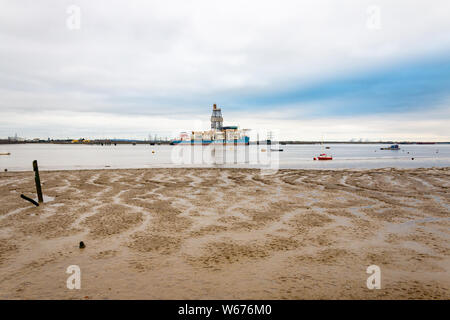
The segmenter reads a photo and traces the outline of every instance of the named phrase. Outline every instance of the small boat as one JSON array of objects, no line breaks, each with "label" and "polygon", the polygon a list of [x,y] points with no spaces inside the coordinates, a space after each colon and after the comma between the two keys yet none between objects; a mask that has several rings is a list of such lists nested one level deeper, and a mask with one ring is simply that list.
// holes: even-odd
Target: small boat
[{"label": "small boat", "polygon": [[[332,155],[327,155],[327,154],[323,152],[324,148],[323,137],[322,138],[322,144],[321,142],[322,148],[322,152],[318,157],[314,157],[313,160],[333,160]],[[326,149],[328,149],[331,147],[326,147]]]},{"label": "small boat", "polygon": [[281,152],[284,150],[280,148],[276,149],[275,148],[273,149],[269,149],[272,151],[277,151]]},{"label": "small boat", "polygon": [[399,145],[397,144],[393,145],[389,146],[391,147],[380,148],[380,150],[400,150]]},{"label": "small boat", "polygon": [[10,155],[10,152],[0,152],[0,155]]},{"label": "small boat", "polygon": [[314,160],[330,160],[334,159],[332,157],[332,155],[328,155],[324,153],[320,154],[317,158],[314,158]]}]

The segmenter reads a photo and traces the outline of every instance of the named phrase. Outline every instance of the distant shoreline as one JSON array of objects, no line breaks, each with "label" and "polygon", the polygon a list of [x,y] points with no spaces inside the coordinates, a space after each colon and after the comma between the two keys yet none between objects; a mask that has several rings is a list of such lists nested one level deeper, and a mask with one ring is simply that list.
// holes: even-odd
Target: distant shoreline
[{"label": "distant shoreline", "polygon": [[[75,142],[63,140],[57,140],[49,141],[45,140],[37,141],[16,141],[0,140],[0,144],[56,144],[79,145],[95,145],[108,144],[106,145],[115,144],[138,144],[161,145],[170,145],[170,141],[163,141],[159,142],[132,140],[127,141],[107,140],[97,140],[89,142]],[[368,142],[352,141],[354,142],[346,141],[282,141],[278,141],[279,144],[294,145],[326,144],[384,144],[419,145],[450,144],[450,142],[424,142],[404,141],[400,142],[394,141],[386,141]],[[267,143],[264,141],[260,141],[261,144]],[[254,141],[249,144],[256,144],[256,142]]]}]

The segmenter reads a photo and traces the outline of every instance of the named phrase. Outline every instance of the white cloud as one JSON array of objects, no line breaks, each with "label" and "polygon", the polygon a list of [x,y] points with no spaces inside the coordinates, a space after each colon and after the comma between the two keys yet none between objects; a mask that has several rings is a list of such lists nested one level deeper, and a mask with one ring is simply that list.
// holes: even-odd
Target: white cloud
[{"label": "white cloud", "polygon": [[[360,1],[356,0],[282,1],[87,1],[28,1],[26,5],[19,1],[3,1],[0,13],[0,83],[2,99],[0,103],[1,131],[26,129],[32,135],[33,127],[23,119],[23,112],[54,111],[42,113],[41,121],[47,125],[50,134],[53,126],[64,122],[75,133],[92,119],[121,119],[110,123],[117,136],[133,130],[135,121],[144,118],[150,123],[152,112],[165,119],[174,119],[174,112],[184,110],[200,114],[200,108],[215,102],[204,99],[226,92],[236,95],[240,92],[259,91],[290,86],[293,82],[305,85],[329,76],[401,61],[448,50],[450,46],[450,4],[447,0],[423,1],[399,0]],[[67,7],[73,3],[81,8],[81,29],[77,31],[66,29]],[[381,8],[381,30],[366,29],[367,7],[375,4]],[[180,122],[163,120],[165,130],[176,130]],[[66,114],[78,115],[64,119]]]},{"label": "white cloud", "polygon": [[338,117],[326,117],[311,119],[298,120],[274,119],[269,114],[267,118],[257,117],[258,118],[247,117],[240,119],[239,123],[243,127],[249,127],[260,130],[278,130],[281,140],[288,140],[315,141],[319,140],[323,137],[326,140],[347,141],[353,138],[364,139],[368,139],[372,141],[386,140],[403,141],[450,141],[450,116],[447,109],[441,109],[430,114],[425,118],[422,112],[414,112],[408,113],[352,116]]},{"label": "white cloud", "polygon": [[[262,131],[273,130],[278,132],[280,140],[296,140],[307,141],[324,139],[328,140],[347,141],[353,138],[368,139],[372,141],[385,140],[410,141],[450,141],[450,116],[446,107],[430,112],[425,119],[422,112],[412,112],[408,113],[337,117],[326,117],[311,119],[289,119],[288,115],[280,116],[277,111],[262,112],[256,115],[229,113],[224,113],[224,125],[238,125],[242,128],[249,128]],[[177,137],[179,132],[193,130],[207,130],[209,126],[209,114],[199,117],[185,116],[185,117],[125,115],[85,112],[55,112],[46,111],[22,114],[10,113],[4,113],[0,121],[0,135],[18,132],[19,136],[47,138],[47,136],[58,138],[74,137],[95,138],[136,138],[143,139],[147,138],[149,132],[171,138]]]}]

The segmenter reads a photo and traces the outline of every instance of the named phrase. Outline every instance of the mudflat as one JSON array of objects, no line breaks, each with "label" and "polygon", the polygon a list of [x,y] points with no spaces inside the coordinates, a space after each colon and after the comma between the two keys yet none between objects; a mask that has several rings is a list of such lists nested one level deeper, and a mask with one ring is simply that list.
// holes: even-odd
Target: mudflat
[{"label": "mudflat", "polygon": [[[46,171],[40,172],[45,203],[37,207],[20,198],[20,194],[35,196],[34,172],[0,172],[0,298],[5,299],[450,299],[450,168],[350,170],[280,170],[273,174],[264,174],[258,169],[181,169],[134,169],[112,170]],[[368,290],[366,268],[375,264],[381,269],[381,289]],[[81,289],[69,290],[66,285],[69,265],[78,265],[81,271]],[[83,250],[77,246],[81,240],[87,245]]]}]

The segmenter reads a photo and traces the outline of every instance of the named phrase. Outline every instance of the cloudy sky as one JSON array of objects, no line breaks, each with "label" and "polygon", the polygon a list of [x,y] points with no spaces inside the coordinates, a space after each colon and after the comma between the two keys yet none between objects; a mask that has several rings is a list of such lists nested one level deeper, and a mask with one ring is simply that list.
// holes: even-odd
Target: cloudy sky
[{"label": "cloudy sky", "polygon": [[237,124],[244,128],[279,130],[281,139],[312,140],[386,139],[391,140],[450,141],[450,0],[393,0],[227,1],[110,1],[50,1],[0,0],[0,138],[16,134],[25,137],[147,138],[149,133],[170,137],[188,129],[208,129],[211,105],[216,102],[222,109],[226,124]]}]

